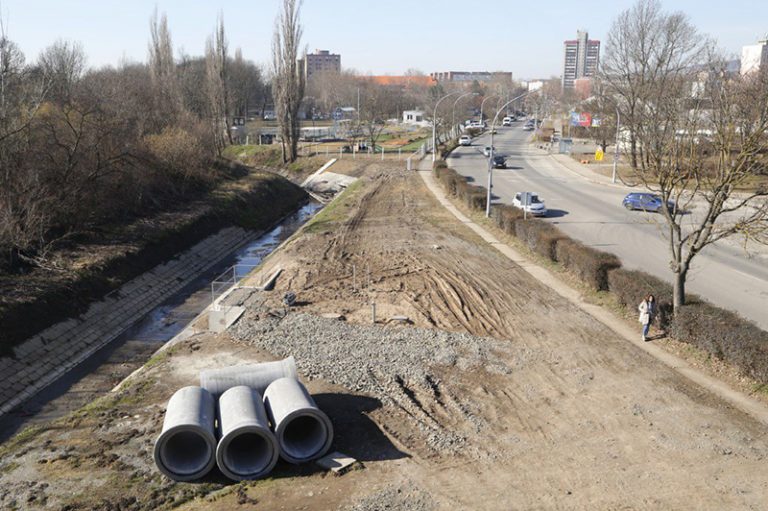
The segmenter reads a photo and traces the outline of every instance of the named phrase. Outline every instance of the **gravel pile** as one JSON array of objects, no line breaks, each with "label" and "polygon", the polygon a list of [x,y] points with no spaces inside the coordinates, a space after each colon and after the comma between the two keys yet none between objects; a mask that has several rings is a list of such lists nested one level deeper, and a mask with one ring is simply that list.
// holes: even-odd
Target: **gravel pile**
[{"label": "gravel pile", "polygon": [[511,370],[501,363],[493,353],[508,350],[508,344],[489,338],[476,337],[466,334],[415,328],[394,328],[358,325],[306,314],[290,313],[283,318],[242,318],[231,331],[237,341],[258,346],[277,356],[294,356],[300,371],[310,379],[321,378],[357,392],[370,394],[386,402],[405,385],[419,385],[426,390],[440,384],[429,370],[433,365],[452,366],[464,369],[482,366],[490,372],[508,374]]},{"label": "gravel pile", "polygon": [[[357,325],[307,314],[291,313],[282,318],[268,316],[262,318],[254,311],[241,319],[230,331],[236,341],[253,345],[281,357],[293,355],[302,374],[310,379],[319,378],[347,388],[354,392],[367,394],[405,410],[426,446],[435,452],[452,455],[459,453],[473,457],[485,455],[468,448],[466,436],[450,429],[423,404],[425,397],[439,402],[451,390],[442,387],[440,379],[430,370],[435,366],[454,366],[462,370],[481,367],[490,372],[509,374],[512,370],[500,362],[499,353],[510,350],[509,344],[494,339],[428,329]],[[447,401],[451,414],[459,414],[479,432],[486,427],[485,421],[473,413],[470,403],[457,398]]]},{"label": "gravel pile", "polygon": [[405,511],[429,511],[434,509],[434,499],[421,490],[413,486],[402,488],[392,486],[380,491],[366,497],[362,500],[354,505],[340,508],[340,511],[384,511],[388,510]]}]

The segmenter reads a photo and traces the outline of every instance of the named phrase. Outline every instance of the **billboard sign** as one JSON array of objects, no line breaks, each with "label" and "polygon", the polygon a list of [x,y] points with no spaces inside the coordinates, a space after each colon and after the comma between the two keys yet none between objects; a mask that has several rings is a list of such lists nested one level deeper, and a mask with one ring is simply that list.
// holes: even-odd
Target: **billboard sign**
[{"label": "billboard sign", "polygon": [[572,112],[570,122],[572,126],[576,126],[589,127],[592,125],[592,118],[591,114],[584,112],[579,113],[577,112]]}]

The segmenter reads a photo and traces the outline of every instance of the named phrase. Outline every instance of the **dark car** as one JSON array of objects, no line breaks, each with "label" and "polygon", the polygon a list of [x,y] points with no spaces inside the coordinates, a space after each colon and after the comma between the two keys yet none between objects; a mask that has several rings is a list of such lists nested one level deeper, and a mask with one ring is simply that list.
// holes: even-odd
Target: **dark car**
[{"label": "dark car", "polygon": [[[663,201],[661,197],[655,194],[638,192],[628,194],[623,200],[622,205],[629,210],[641,210],[651,212],[659,212],[663,206]],[[666,206],[670,211],[674,210],[675,206],[674,202],[669,201]]]},{"label": "dark car", "polygon": [[504,156],[498,155],[493,157],[493,162],[492,160],[493,166],[494,168],[498,168],[505,169],[506,167],[506,160]]}]

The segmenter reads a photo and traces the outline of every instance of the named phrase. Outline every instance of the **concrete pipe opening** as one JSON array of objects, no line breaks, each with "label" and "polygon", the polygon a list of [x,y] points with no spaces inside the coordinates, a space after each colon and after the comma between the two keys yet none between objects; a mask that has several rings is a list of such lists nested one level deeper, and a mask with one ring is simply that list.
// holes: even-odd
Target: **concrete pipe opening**
[{"label": "concrete pipe opening", "polygon": [[223,393],[219,400],[218,409],[220,439],[216,452],[216,461],[223,474],[234,480],[250,480],[265,476],[273,469],[279,458],[279,445],[269,426],[269,422],[261,394],[246,386],[236,386]]},{"label": "concrete pipe opening", "polygon": [[171,479],[178,481],[189,481],[201,478],[208,473],[215,463],[215,455],[216,443],[214,433],[215,407],[213,397],[204,389],[192,386],[183,388],[177,391],[168,402],[162,430],[155,444],[154,459],[159,470]]},{"label": "concrete pipe opening", "polygon": [[213,447],[208,440],[199,431],[185,430],[177,430],[168,432],[165,438],[160,440],[159,455],[162,466],[171,473],[169,477],[178,480],[195,479],[207,473],[211,466],[210,462],[213,458]]},{"label": "concrete pipe opening", "polygon": [[217,451],[217,458],[220,469],[226,476],[236,480],[256,479],[269,473],[276,463],[278,456],[278,449],[274,437],[256,429],[249,431],[242,431],[221,441]]},{"label": "concrete pipe opening", "polygon": [[330,444],[330,437],[328,429],[321,418],[310,414],[300,414],[292,418],[287,419],[282,430],[278,433],[279,441],[285,455],[297,462],[312,459],[327,449],[326,444]]},{"label": "concrete pipe opening", "polygon": [[333,442],[333,427],[327,415],[320,410],[304,386],[296,378],[282,378],[272,383],[265,392],[264,401],[279,444],[280,454],[286,461],[296,464],[317,459],[327,452]]}]

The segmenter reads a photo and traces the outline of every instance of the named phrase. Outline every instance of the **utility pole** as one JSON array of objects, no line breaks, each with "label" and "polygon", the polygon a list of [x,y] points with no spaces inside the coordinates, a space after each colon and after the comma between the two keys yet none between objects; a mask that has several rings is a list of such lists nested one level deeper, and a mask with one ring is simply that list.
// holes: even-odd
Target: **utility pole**
[{"label": "utility pole", "polygon": [[620,128],[620,112],[617,106],[616,108],[617,120],[616,118],[617,126],[615,145],[616,144],[615,150],[615,154],[613,163],[612,178],[612,183],[616,183],[617,169],[617,165],[620,154],[619,144]]}]

